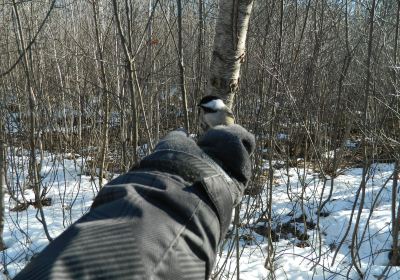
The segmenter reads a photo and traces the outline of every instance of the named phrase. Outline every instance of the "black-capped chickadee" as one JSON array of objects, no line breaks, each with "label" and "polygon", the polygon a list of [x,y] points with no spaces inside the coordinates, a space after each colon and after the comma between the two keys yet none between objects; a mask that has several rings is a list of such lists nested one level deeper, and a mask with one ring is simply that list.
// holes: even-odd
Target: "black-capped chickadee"
[{"label": "black-capped chickadee", "polygon": [[221,98],[214,96],[209,95],[202,98],[198,105],[200,109],[199,114],[200,127],[203,133],[208,130],[208,129],[218,125],[231,125],[235,123],[234,116],[232,112],[225,104]]}]

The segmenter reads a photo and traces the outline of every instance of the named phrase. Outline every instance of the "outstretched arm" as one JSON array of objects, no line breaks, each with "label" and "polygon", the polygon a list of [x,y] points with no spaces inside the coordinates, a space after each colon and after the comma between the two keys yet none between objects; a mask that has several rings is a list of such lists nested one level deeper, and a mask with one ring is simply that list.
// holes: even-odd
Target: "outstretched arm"
[{"label": "outstretched arm", "polygon": [[[212,128],[197,144],[183,133],[178,131],[171,132],[158,144],[154,153],[143,160],[139,167],[115,179],[100,191],[89,212],[70,227],[43,250],[15,279],[192,279],[207,279],[211,272],[219,242],[224,238],[230,223],[233,205],[239,200],[250,173],[250,155],[254,147],[254,137],[240,126]],[[236,154],[238,160],[231,162],[227,152]],[[216,163],[220,163],[224,171]]]}]

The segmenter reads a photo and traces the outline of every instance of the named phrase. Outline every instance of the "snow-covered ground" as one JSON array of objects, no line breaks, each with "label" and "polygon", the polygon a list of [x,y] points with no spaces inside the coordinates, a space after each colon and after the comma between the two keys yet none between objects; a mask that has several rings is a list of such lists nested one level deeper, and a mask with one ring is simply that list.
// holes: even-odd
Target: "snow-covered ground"
[{"label": "snow-covered ground", "polygon": [[[269,225],[265,215],[268,205],[268,189],[263,190],[261,196],[253,197],[245,196],[241,208],[241,220],[239,248],[240,279],[267,279],[273,270],[276,279],[359,279],[357,272],[351,268],[351,251],[353,230],[359,207],[359,198],[352,218],[352,209],[361,181],[362,170],[358,168],[349,169],[333,181],[332,199],[326,205],[323,212],[325,217],[318,218],[316,214],[318,206],[328,196],[332,181],[327,179],[323,195],[324,180],[319,175],[310,170],[290,168],[288,175],[285,169],[276,170],[273,178],[274,184],[272,188],[272,211],[274,236],[273,241],[272,269],[267,270],[264,265],[269,252],[266,234]],[[392,181],[390,177],[395,167],[391,164],[375,164],[369,169],[365,200],[358,229],[357,242],[360,267],[366,279],[400,279],[400,267],[388,267],[389,261],[388,256],[391,246],[391,201]],[[41,170],[42,187],[47,188],[47,197],[52,199],[52,205],[44,208],[45,217],[50,235],[54,238],[88,210],[98,190],[98,179],[84,174],[84,159],[74,155],[56,156],[48,153],[44,155]],[[12,277],[28,263],[31,257],[43,249],[48,243],[38,211],[32,206],[23,211],[10,211],[17,205],[7,192],[5,198],[5,225],[4,238],[7,248],[1,255],[0,269],[2,278]],[[9,159],[13,164],[8,167],[8,180],[19,198],[27,178],[28,155],[21,151],[9,151]],[[236,265],[237,259],[236,242],[228,238],[222,249],[217,261],[216,272],[223,268],[217,276],[222,279],[236,279]],[[27,189],[22,192],[28,201],[34,199],[33,190]],[[307,237],[301,234],[304,230],[303,218],[307,220]],[[232,227],[229,234],[233,237],[236,230]],[[346,236],[350,220],[352,226]]]},{"label": "snow-covered ground", "polygon": [[[85,160],[74,155],[57,156],[45,153],[42,163],[41,174],[41,187],[47,189],[47,198],[51,198],[51,206],[43,208],[48,229],[51,237],[56,237],[61,233],[71,224],[87,212],[98,190],[98,178],[85,175]],[[4,239],[7,249],[1,253],[0,275],[7,279],[5,275],[12,277],[28,263],[31,257],[38,253],[49,243],[44,232],[43,226],[39,220],[41,217],[37,210],[31,204],[26,211],[12,211],[18,205],[10,196],[7,190],[5,196],[5,212]],[[7,179],[18,197],[22,202],[22,191],[28,175],[28,154],[22,150],[9,150],[8,159],[11,163],[8,167]],[[27,189],[23,191],[26,201],[34,201],[34,194],[32,189]]]},{"label": "snow-covered ground", "polygon": [[[321,198],[324,183],[321,177],[309,170],[290,168],[288,175],[284,169],[275,171],[272,195],[272,215],[274,234],[279,236],[274,238],[272,254],[273,272],[277,279],[361,279],[355,269],[351,269],[351,250],[354,227],[360,204],[359,198],[352,218],[352,211],[362,177],[362,168],[353,168],[348,170],[334,180],[332,197],[323,210],[326,217],[317,217],[318,205],[328,197],[332,181],[326,180],[324,193]],[[369,171],[364,204],[362,208],[356,243],[359,248],[358,253],[360,266],[365,279],[400,279],[400,267],[390,267],[388,256],[392,245],[391,230],[391,198],[393,181],[390,179],[394,168],[393,164],[373,164]],[[271,271],[264,268],[268,254],[267,230],[268,226],[267,218],[260,216],[260,211],[253,211],[262,203],[266,209],[268,193],[266,189],[259,199],[245,198],[241,209],[240,248],[240,279],[267,279]],[[225,270],[220,277],[224,279],[236,279],[235,268],[237,252],[233,241],[226,244],[218,263],[219,267],[225,266]],[[298,238],[304,229],[303,214],[304,212],[307,223],[307,234],[309,238]],[[346,235],[350,223],[352,226]]]}]

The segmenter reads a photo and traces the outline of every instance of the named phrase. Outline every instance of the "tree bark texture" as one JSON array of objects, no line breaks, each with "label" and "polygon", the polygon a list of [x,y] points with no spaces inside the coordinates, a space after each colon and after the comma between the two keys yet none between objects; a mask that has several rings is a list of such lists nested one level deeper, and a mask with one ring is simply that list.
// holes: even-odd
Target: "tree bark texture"
[{"label": "tree bark texture", "polygon": [[5,139],[2,137],[6,134],[3,130],[3,126],[1,118],[0,119],[0,251],[4,250],[5,248],[5,244],[3,240],[4,222],[5,218],[4,217],[4,190],[6,187],[5,172],[6,174],[6,150]]},{"label": "tree bark texture", "polygon": [[220,6],[219,14],[216,26],[213,51],[210,66],[210,73],[207,91],[207,95],[215,95],[221,97],[226,103],[228,107],[232,108],[235,95],[239,87],[240,65],[244,62],[245,52],[245,46],[250,17],[253,5],[253,0],[220,0],[219,4]]}]

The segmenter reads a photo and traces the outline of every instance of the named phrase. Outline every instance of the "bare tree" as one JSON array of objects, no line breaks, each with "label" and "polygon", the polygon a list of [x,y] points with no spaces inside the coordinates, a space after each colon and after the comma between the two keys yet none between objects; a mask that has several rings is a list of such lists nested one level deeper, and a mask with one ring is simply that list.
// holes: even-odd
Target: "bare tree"
[{"label": "bare tree", "polygon": [[35,203],[37,204],[40,215],[40,219],[38,218],[42,225],[47,238],[50,242],[52,239],[49,233],[43,209],[42,201],[42,197],[39,178],[40,174],[40,165],[37,160],[36,155],[37,149],[40,149],[40,134],[37,130],[37,123],[38,119],[37,112],[37,100],[31,75],[31,65],[29,62],[28,54],[25,50],[27,49],[21,21],[18,10],[17,3],[13,0],[13,9],[17,25],[17,35],[20,46],[20,53],[23,57],[23,66],[27,84],[27,89],[29,98],[29,115],[30,129],[29,133],[30,155],[30,167],[29,165],[31,181],[35,196]]},{"label": "bare tree", "polygon": [[[400,155],[397,152],[395,163],[395,169],[393,173],[392,199],[392,235],[393,244],[392,245],[392,256],[390,260],[391,266],[400,265],[400,261],[399,256],[400,256],[399,247],[400,219],[400,204],[396,207],[397,202],[398,198],[397,199],[399,172],[400,174],[399,159]],[[396,104],[396,96],[398,99],[398,94],[396,94],[397,88],[397,77],[396,73],[397,59],[399,29],[400,19],[400,1],[397,1],[396,25],[395,32],[394,44],[393,53],[393,66],[391,70],[393,87],[393,97],[394,101],[393,104]],[[400,120],[397,120],[398,128],[400,128]],[[394,127],[390,129],[396,129]]]},{"label": "bare tree", "polygon": [[[396,198],[398,187],[398,180],[400,172],[400,170],[399,161],[396,161],[395,165],[395,169],[393,173],[392,200],[392,238],[393,242],[392,247],[392,252],[390,261],[391,265],[396,266],[400,265],[400,258],[399,245],[400,221],[400,205],[398,205],[396,210]],[[397,216],[396,214],[397,211]]]},{"label": "bare tree", "polygon": [[[138,99],[143,118],[144,119],[145,129],[149,143],[150,150],[153,146],[151,132],[147,121],[146,114],[143,101],[142,90],[138,78],[138,73],[136,63],[136,57],[137,51],[133,50],[132,33],[131,27],[132,25],[132,19],[129,11],[131,10],[130,5],[126,0],[125,5],[127,28],[127,32],[124,32],[123,27],[121,21],[119,7],[117,1],[113,0],[113,8],[116,26],[121,42],[122,47],[124,52],[125,58],[127,65],[127,69],[129,77],[129,89],[131,93],[132,105],[132,110],[134,113],[134,141],[133,145],[135,150],[138,146],[138,135],[139,123],[137,109],[137,99]],[[138,162],[137,152],[135,151],[135,162]],[[158,3],[158,1],[154,4],[153,13],[154,13],[155,8]]]},{"label": "bare tree", "polygon": [[240,65],[244,62],[245,56],[245,47],[250,17],[253,5],[253,0],[221,0],[219,3],[219,13],[216,25],[214,44],[210,66],[210,70],[209,81],[207,91],[207,95],[214,95],[222,97],[225,100],[228,107],[232,108],[235,95],[239,88]]},{"label": "bare tree", "polygon": [[364,132],[362,140],[363,152],[363,168],[361,181],[360,186],[360,197],[359,208],[356,219],[353,234],[352,233],[351,251],[352,263],[361,279],[364,277],[359,264],[360,260],[359,253],[358,253],[360,245],[358,238],[358,228],[364,204],[366,192],[366,186],[367,174],[370,162],[369,153],[368,155],[366,138],[368,137],[366,133],[369,129],[368,118],[368,103],[370,98],[371,90],[371,71],[372,49],[373,34],[374,30],[375,7],[376,1],[372,0],[369,17],[369,26],[368,47],[366,61],[366,71],[364,103],[363,112],[363,130]]},{"label": "bare tree", "polygon": [[4,114],[4,109],[0,107],[0,112],[3,112],[0,116],[0,251],[4,250],[5,248],[5,244],[3,239],[4,223],[4,191],[6,188],[6,144],[5,137],[4,122],[3,118]]},{"label": "bare tree", "polygon": [[99,180],[99,184],[101,188],[103,184],[104,171],[105,167],[105,160],[108,149],[109,135],[109,107],[110,107],[108,83],[106,74],[104,56],[103,51],[102,36],[99,25],[99,6],[97,0],[93,0],[92,3],[95,33],[97,50],[98,62],[100,66],[100,71],[99,76],[100,86],[102,93],[103,112],[102,137],[102,143],[100,151],[100,161]]},{"label": "bare tree", "polygon": [[181,0],[177,0],[178,18],[178,41],[179,63],[180,80],[180,84],[182,99],[182,107],[185,121],[184,122],[186,131],[189,133],[189,118],[187,100],[186,88],[185,75],[184,59],[183,52],[182,21],[182,2]]}]

